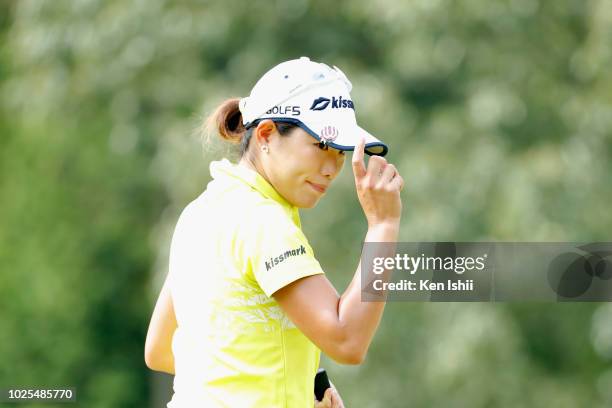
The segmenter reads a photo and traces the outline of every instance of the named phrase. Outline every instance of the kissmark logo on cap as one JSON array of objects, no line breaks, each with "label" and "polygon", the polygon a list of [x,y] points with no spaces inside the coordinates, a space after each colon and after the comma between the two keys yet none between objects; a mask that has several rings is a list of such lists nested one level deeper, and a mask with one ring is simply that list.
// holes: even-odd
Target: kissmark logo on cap
[{"label": "kissmark logo on cap", "polygon": [[339,98],[334,97],[330,100],[329,98],[321,97],[314,100],[312,106],[311,104],[310,110],[318,110],[320,111],[325,109],[329,106],[331,101],[331,108],[349,108],[354,110],[354,105],[352,101],[348,99],[343,99],[341,95]]},{"label": "kissmark logo on cap", "polygon": [[329,105],[330,101],[330,99],[322,97],[319,97],[313,101],[313,103],[310,108],[310,110],[324,110]]}]

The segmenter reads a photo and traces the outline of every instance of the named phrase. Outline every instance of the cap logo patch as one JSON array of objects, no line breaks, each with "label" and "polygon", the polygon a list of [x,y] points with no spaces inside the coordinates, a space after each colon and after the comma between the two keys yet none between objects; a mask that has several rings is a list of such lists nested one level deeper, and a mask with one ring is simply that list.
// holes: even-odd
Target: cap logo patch
[{"label": "cap logo patch", "polygon": [[312,104],[310,108],[310,110],[324,110],[329,105],[330,101],[330,99],[324,97],[320,97],[316,99],[315,99]]},{"label": "cap logo patch", "polygon": [[332,109],[345,108],[349,108],[354,110],[354,106],[353,102],[349,99],[345,99],[341,96],[339,97],[332,97],[331,99],[323,97],[320,97],[314,100],[312,106],[311,104],[310,110],[317,110],[321,111],[326,109],[330,104]]},{"label": "cap logo patch", "polygon": [[339,133],[338,129],[336,127],[328,125],[328,126],[323,127],[320,132],[320,136],[323,141],[328,142],[332,142],[338,137]]}]

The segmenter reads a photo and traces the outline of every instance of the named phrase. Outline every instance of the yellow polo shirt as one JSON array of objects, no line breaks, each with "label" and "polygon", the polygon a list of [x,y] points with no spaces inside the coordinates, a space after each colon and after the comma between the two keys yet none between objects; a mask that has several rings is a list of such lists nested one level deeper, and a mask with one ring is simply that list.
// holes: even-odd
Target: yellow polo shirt
[{"label": "yellow polo shirt", "polygon": [[324,273],[301,229],[298,210],[277,193],[271,185],[256,172],[245,167],[232,164],[225,159],[211,164],[210,168],[213,179],[202,194],[185,208],[179,219],[172,238],[170,254],[169,283],[178,325],[172,344],[175,361],[174,396],[167,406],[171,408],[220,407],[313,408],[314,376],[318,368],[320,351],[287,317],[272,296],[275,291],[302,277]]}]

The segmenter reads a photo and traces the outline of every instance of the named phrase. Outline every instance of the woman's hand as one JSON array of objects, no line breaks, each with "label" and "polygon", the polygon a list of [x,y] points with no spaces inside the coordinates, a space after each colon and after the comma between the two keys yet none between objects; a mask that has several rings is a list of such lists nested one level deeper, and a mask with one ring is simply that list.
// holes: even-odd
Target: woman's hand
[{"label": "woman's hand", "polygon": [[314,408],[344,408],[343,402],[337,390],[334,385],[330,381],[331,387],[325,391],[323,400],[319,401],[315,399]]},{"label": "woman's hand", "polygon": [[356,146],[352,158],[352,165],[358,198],[365,214],[369,227],[382,224],[388,224],[393,225],[398,224],[401,216],[402,205],[400,197],[400,192],[403,187],[404,182],[394,166],[386,161],[382,156],[372,156],[369,161],[367,170],[364,163],[364,150],[365,142],[363,138]]}]

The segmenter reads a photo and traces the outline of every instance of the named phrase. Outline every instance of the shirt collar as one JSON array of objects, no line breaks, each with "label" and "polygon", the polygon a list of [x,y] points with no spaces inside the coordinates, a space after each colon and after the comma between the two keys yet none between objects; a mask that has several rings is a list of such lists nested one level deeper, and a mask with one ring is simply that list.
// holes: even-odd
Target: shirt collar
[{"label": "shirt collar", "polygon": [[264,197],[272,199],[280,204],[284,208],[289,211],[295,223],[300,226],[299,212],[297,207],[293,206],[274,189],[271,184],[267,181],[257,172],[245,166],[234,164],[225,158],[220,161],[213,161],[210,165],[210,171],[211,175],[214,179],[218,179],[224,176],[228,176],[232,178],[240,181],[248,185],[263,195]]}]

